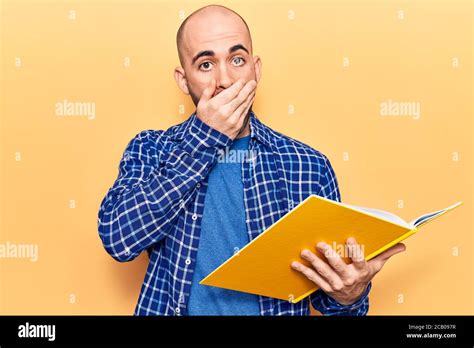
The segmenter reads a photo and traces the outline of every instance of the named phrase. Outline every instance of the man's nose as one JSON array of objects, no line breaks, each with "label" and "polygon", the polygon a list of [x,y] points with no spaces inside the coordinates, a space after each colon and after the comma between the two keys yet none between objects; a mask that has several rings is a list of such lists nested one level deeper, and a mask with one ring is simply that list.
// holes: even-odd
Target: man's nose
[{"label": "man's nose", "polygon": [[233,78],[228,70],[228,69],[225,63],[219,66],[218,72],[218,76],[216,76],[217,82],[217,89],[225,89],[231,86],[233,82]]}]

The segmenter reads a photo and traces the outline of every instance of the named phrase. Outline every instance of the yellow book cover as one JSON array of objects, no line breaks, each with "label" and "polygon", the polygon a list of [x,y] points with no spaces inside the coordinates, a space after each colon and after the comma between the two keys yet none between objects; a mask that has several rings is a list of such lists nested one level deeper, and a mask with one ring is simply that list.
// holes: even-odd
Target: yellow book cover
[{"label": "yellow book cover", "polygon": [[310,195],[293,209],[203,279],[200,284],[218,287],[260,295],[286,300],[297,303],[318,289],[316,285],[300,273],[292,269],[290,265],[294,260],[309,266],[309,262],[299,257],[303,249],[313,250],[318,257],[325,258],[314,246],[321,241],[328,244],[341,255],[346,264],[351,262],[344,251],[346,238],[354,237],[363,248],[365,259],[369,260],[418,231],[420,227],[462,204],[462,201],[441,210],[423,215],[410,222],[405,221],[396,215],[379,210],[351,205],[334,201],[315,195]]}]

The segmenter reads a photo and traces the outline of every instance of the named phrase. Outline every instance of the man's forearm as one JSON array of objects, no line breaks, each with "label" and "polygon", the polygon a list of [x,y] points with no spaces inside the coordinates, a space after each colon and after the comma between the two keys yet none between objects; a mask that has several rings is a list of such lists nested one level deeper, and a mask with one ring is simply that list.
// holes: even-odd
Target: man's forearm
[{"label": "man's forearm", "polygon": [[[142,251],[166,237],[177,217],[185,211],[186,201],[192,198],[198,183],[206,177],[216,160],[219,149],[224,147],[230,143],[231,139],[211,128],[196,118],[191,127],[191,132],[184,137],[182,142],[174,147],[171,152],[166,154],[166,161],[164,166],[160,168],[155,168],[143,158],[139,158],[143,147],[143,139],[136,138],[132,140],[126,151],[132,155],[121,163],[119,177],[103,201],[99,213],[99,232],[105,248],[109,254],[117,260],[122,262],[131,260],[138,256]],[[142,174],[144,170],[148,175]]]}]

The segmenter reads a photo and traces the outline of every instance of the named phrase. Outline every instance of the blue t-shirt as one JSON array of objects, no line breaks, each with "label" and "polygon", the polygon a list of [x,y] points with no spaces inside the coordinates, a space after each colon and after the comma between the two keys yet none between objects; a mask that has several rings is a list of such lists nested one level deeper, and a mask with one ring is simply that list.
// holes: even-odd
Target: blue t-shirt
[{"label": "blue t-shirt", "polygon": [[243,193],[242,172],[242,162],[248,151],[250,136],[246,136],[233,141],[230,147],[219,159],[209,174],[207,191],[206,191],[200,238],[193,278],[187,310],[189,315],[260,315],[260,309],[257,295],[198,284],[200,281],[236,252],[249,243],[249,237],[247,232]]}]

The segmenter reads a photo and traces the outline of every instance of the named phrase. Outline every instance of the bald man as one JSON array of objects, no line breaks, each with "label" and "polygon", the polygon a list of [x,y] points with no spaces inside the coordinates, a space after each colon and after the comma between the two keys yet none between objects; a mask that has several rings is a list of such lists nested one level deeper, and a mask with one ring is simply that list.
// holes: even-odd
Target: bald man
[{"label": "bald man", "polygon": [[[320,152],[263,124],[253,112],[252,107],[262,72],[261,58],[254,56],[249,28],[241,16],[226,7],[212,4],[197,10],[184,20],[177,33],[177,45],[180,64],[174,71],[175,80],[182,91],[191,97],[196,109],[187,120],[166,130],[148,130],[140,132],[128,143],[120,163],[118,177],[101,203],[98,222],[99,234],[107,253],[120,262],[131,261],[147,249],[149,256],[149,263],[134,315],[310,315],[310,304],[324,315],[367,315],[368,297],[372,279],[390,257],[404,250],[403,244],[398,244],[369,262],[365,261],[362,249],[352,237],[347,240],[347,248],[351,250],[352,263],[348,266],[329,245],[320,242],[311,250],[302,250],[301,257],[309,261],[310,268],[296,261],[289,265],[298,274],[314,282],[320,289],[298,303],[202,285],[198,282],[312,193],[332,200],[341,201],[336,177],[328,158]],[[326,257],[320,259],[315,253],[316,248]]]}]

